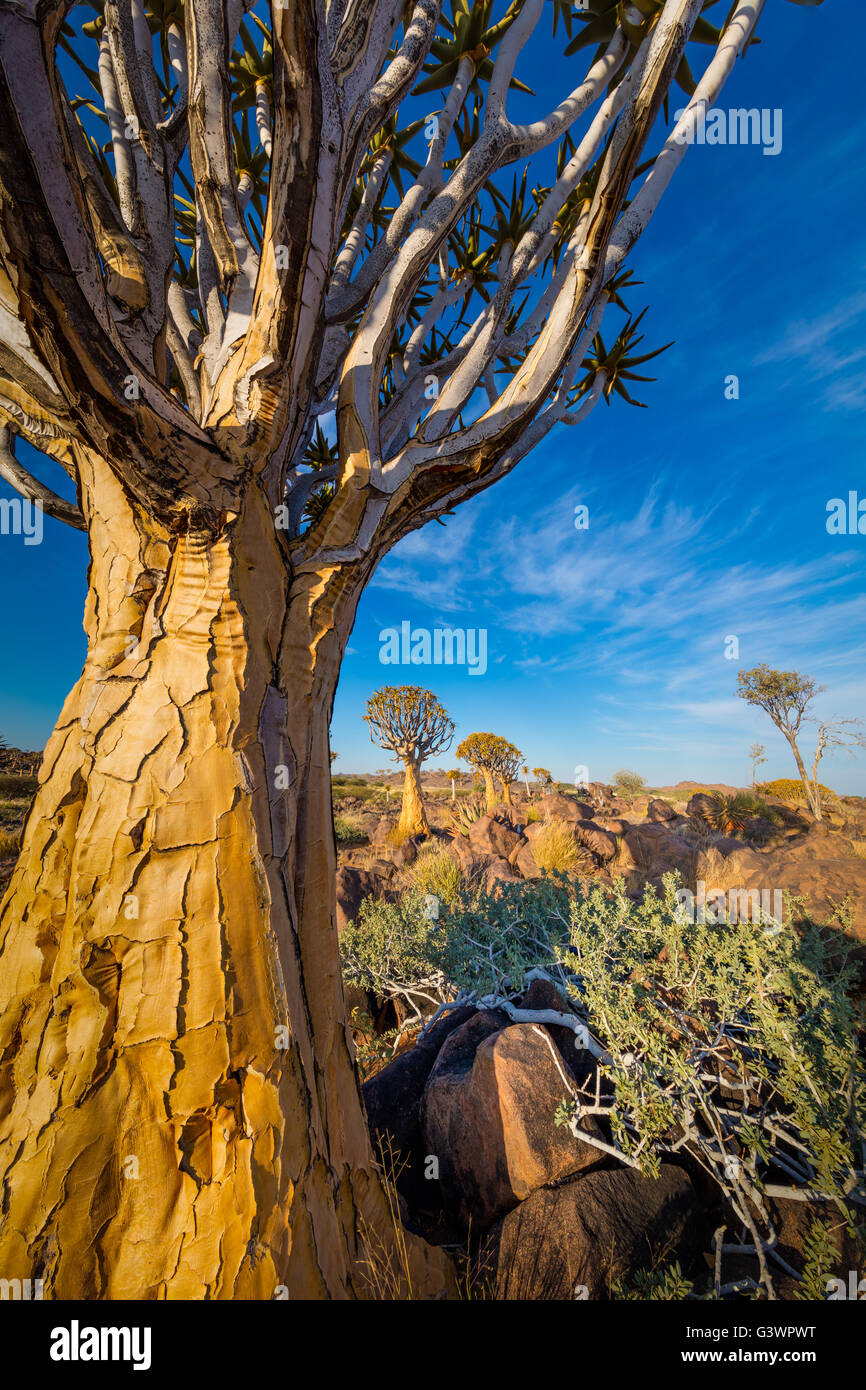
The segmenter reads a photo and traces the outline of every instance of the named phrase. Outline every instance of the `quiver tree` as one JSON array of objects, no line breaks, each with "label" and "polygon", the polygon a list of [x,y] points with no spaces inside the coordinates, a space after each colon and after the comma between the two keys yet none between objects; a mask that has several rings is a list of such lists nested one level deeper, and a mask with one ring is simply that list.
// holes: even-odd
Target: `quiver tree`
[{"label": "quiver tree", "polygon": [[536,767],[532,769],[532,776],[540,785],[543,790],[549,788],[552,784],[552,774],[548,769],[541,767]]},{"label": "quiver tree", "polygon": [[495,774],[499,778],[502,788],[504,802],[509,806],[513,805],[511,794],[511,784],[516,778],[521,765],[522,752],[512,744],[503,739],[496,759]]},{"label": "quiver tree", "polygon": [[[335,864],[327,729],[340,665],[363,588],[394,543],[506,475],[556,423],[583,420],[628,352],[591,347],[632,283],[625,262],[755,25],[764,0],[736,0],[720,31],[709,22],[707,0],[593,0],[576,12],[564,2],[452,0],[449,20],[439,0],[291,1],[253,20],[244,0],[111,0],[90,10],[0,0],[0,411],[2,476],[56,519],[88,532],[87,661],[52,734],[0,924],[0,1172],[4,1277],[43,1277],[51,1297],[264,1298],[363,1294],[366,1231],[387,1239],[388,1209],[372,1156],[346,1022],[334,918]],[[512,106],[524,48],[549,55],[551,14],[555,41],[567,47],[565,90],[527,124]],[[75,502],[58,497],[31,472],[25,443],[59,461],[74,483]],[[439,1288],[426,1246],[405,1237],[415,1295]],[[689,98],[673,131],[656,125],[675,77]],[[532,196],[504,191],[515,166],[533,167]]]},{"label": "quiver tree", "polygon": [[765,746],[755,741],[751,746],[749,750],[749,757],[751,765],[751,784],[754,789],[757,783],[757,770],[760,765],[767,761],[765,754],[766,753]]},{"label": "quiver tree", "polygon": [[[826,751],[832,748],[850,749],[866,746],[860,719],[841,719],[816,721],[810,712],[814,699],[826,689],[812,679],[796,671],[779,671],[762,663],[754,668],[738,672],[738,695],[751,705],[763,710],[783,735],[791,748],[809,808],[817,821],[823,820],[819,766]],[[798,736],[804,721],[817,723],[816,744],[811,773],[807,771],[798,742]]]},{"label": "quiver tree", "polygon": [[455,725],[432,692],[416,686],[384,687],[369,699],[365,716],[373,742],[392,753],[403,762],[405,770],[403,801],[396,831],[398,839],[430,832],[421,794],[420,770],[424,760],[450,748]]},{"label": "quiver tree", "polygon": [[463,775],[461,769],[457,768],[449,770],[446,775],[450,781],[451,787],[451,799],[453,802],[456,798],[456,781]]},{"label": "quiver tree", "polygon": [[457,756],[465,761],[483,777],[487,809],[491,810],[498,802],[494,778],[499,777],[502,782],[505,799],[510,805],[510,793],[507,780],[512,780],[522,754],[503,738],[497,734],[476,732],[466,737],[457,748]]}]

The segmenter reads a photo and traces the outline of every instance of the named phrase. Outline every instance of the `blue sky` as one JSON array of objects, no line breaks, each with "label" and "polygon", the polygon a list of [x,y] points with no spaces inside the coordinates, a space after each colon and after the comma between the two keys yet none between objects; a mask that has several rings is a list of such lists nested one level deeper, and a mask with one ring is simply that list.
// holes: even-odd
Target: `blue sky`
[{"label": "blue sky", "polygon": [[[866,129],[847,5],[808,9],[770,0],[759,31],[764,41],[737,65],[718,105],[781,108],[784,144],[775,158],[755,146],[692,147],[629,263],[643,284],[630,293],[629,308],[651,307],[643,322],[648,349],[674,339],[674,346],[648,368],[659,380],[637,389],[649,410],[633,409],[617,398],[575,429],[559,428],[506,479],[447,519],[409,537],[382,563],[361,603],[339,686],[332,728],[339,770],[373,769],[387,764],[361,718],[367,697],[383,684],[420,683],[434,690],[458,724],[457,738],[479,728],[500,732],[563,780],[583,763],[594,780],[629,765],[657,785],[683,779],[747,781],[749,744],[767,744],[766,776],[793,775],[791,754],[768,720],[736,698],[736,671],[762,662],[805,671],[827,687],[816,708],[822,716],[866,714],[866,536],[827,534],[827,501],[856,489],[866,499],[864,456],[866,324],[864,197]],[[82,663],[86,551],[84,538],[47,519],[44,545],[25,547],[21,537],[0,537],[4,671],[0,696],[0,730],[11,744],[41,746]],[[379,632],[407,620],[415,627],[486,628],[489,669],[475,678],[460,668],[381,665]],[[863,752],[823,763],[821,779],[843,792],[866,793]],[[549,53],[538,91],[564,93],[570,69]],[[39,460],[39,476],[69,496],[68,480],[53,463]],[[589,529],[574,529],[574,507],[589,506]],[[725,400],[725,377],[739,377],[739,400]],[[739,639],[739,659],[726,659],[726,637]]]}]

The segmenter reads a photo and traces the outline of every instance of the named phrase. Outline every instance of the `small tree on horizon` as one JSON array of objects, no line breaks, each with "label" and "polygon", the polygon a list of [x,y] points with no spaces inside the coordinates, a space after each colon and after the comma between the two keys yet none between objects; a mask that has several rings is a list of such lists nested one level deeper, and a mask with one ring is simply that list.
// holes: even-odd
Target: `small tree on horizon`
[{"label": "small tree on horizon", "polygon": [[621,769],[615,772],[613,782],[618,791],[626,795],[637,795],[645,787],[645,778],[630,769]]},{"label": "small tree on horizon", "polygon": [[451,744],[455,727],[447,712],[432,692],[417,686],[384,687],[369,698],[365,717],[373,742],[392,753],[404,763],[405,773],[402,807],[396,830],[398,839],[430,832],[421,794],[420,769],[426,758],[446,750]]},{"label": "small tree on horizon", "polygon": [[757,777],[757,769],[759,765],[767,761],[765,754],[765,746],[756,742],[751,747],[749,751],[749,756],[752,766],[752,787],[756,787]]},{"label": "small tree on horizon", "polygon": [[453,802],[456,798],[456,780],[463,775],[461,769],[457,768],[453,768],[446,774],[450,781],[451,785],[451,799]]},{"label": "small tree on horizon", "polygon": [[[738,671],[738,695],[751,705],[764,710],[788,742],[794,756],[808,806],[817,821],[823,819],[818,771],[821,759],[829,748],[851,749],[866,746],[860,719],[839,719],[816,721],[809,712],[816,697],[827,688],[796,670],[783,671],[770,668],[766,662],[754,668]],[[817,722],[817,739],[811,774],[807,771],[797,740],[803,722]]]},{"label": "small tree on horizon", "polygon": [[552,774],[548,769],[541,767],[536,767],[532,769],[532,775],[541,786],[543,788],[549,788],[552,784]]}]

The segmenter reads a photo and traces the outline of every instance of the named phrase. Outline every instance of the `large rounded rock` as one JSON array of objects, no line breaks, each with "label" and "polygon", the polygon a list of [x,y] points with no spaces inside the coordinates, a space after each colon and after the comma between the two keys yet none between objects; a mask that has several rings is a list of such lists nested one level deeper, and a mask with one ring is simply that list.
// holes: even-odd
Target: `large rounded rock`
[{"label": "large rounded rock", "polygon": [[595,824],[601,828],[610,832],[616,835],[621,835],[633,825],[632,821],[619,817],[597,815],[593,819]]},{"label": "large rounded rock", "polygon": [[[590,1053],[576,1044],[578,1040],[575,1031],[567,1026],[544,1022],[545,1030],[551,1035],[570,1074],[578,1086],[584,1085],[595,1066]],[[535,1011],[550,1010],[559,1013],[570,1013],[569,1004],[550,979],[538,977],[532,980],[527,991],[519,1002],[520,1009]]]},{"label": "large rounded rock", "polygon": [[520,877],[506,859],[495,857],[488,862],[485,871],[485,888],[488,893],[493,891],[498,883],[520,882]]},{"label": "large rounded rock", "polygon": [[483,1273],[495,1298],[524,1300],[607,1299],[614,1280],[632,1275],[636,1269],[677,1260],[687,1270],[702,1248],[705,1238],[697,1198],[689,1178],[681,1169],[665,1164],[657,1180],[630,1169],[605,1170],[587,1174],[557,1188],[537,1190],[504,1218],[491,1233],[482,1260]]},{"label": "large rounded rock", "polygon": [[689,816],[696,819],[708,819],[716,809],[716,803],[713,797],[706,793],[695,793],[688,799],[686,810]]},{"label": "large rounded rock", "polygon": [[678,836],[674,834],[663,824],[646,822],[638,826],[631,826],[625,833],[623,839],[633,861],[642,871],[646,878],[660,879],[666,872],[678,871],[685,881],[689,879],[694,866],[695,852]]},{"label": "large rounded rock", "polygon": [[648,819],[653,822],[667,822],[676,819],[677,814],[674,808],[669,802],[659,798],[652,798],[648,804],[646,814]]},{"label": "large rounded rock", "polygon": [[408,838],[393,848],[390,855],[391,860],[397,869],[409,867],[417,858],[419,846],[425,841],[423,836]]},{"label": "large rounded rock", "polygon": [[866,860],[851,854],[849,843],[844,837],[817,823],[808,833],[754,857],[758,862],[743,874],[738,886],[747,889],[787,890],[805,898],[807,910],[814,920],[821,922],[831,918],[836,906],[844,898],[848,899],[852,917],[853,936],[861,941],[866,941]]},{"label": "large rounded rock", "polygon": [[478,868],[479,859],[467,837],[455,832],[451,838],[444,842],[447,850],[456,860],[464,876],[468,876]]},{"label": "large rounded rock", "polygon": [[384,1068],[364,1084],[362,1089],[374,1151],[393,1161],[396,1185],[412,1206],[423,1206],[431,1196],[429,1182],[425,1181],[420,1113],[420,1106],[425,1086],[440,1050],[448,1038],[471,1018],[479,1016],[470,1005],[447,1013],[422,1035],[413,1046],[400,1053]]},{"label": "large rounded rock", "polygon": [[369,896],[382,897],[386,893],[382,877],[373,871],[351,866],[344,865],[337,868],[336,881],[336,917],[338,932],[342,930],[348,922],[353,921],[357,914],[363,899]]},{"label": "large rounded rock", "polygon": [[607,863],[615,857],[617,850],[617,841],[615,835],[608,831],[601,828],[594,821],[577,821],[574,826],[574,834],[579,844],[588,849],[603,863]]},{"label": "large rounded rock", "polygon": [[379,847],[385,847],[389,842],[389,838],[397,823],[396,816],[382,816],[374,830],[372,836],[372,843]]},{"label": "large rounded rock", "polygon": [[491,808],[489,813],[521,834],[526,820],[525,811],[520,807],[503,802],[498,802]]},{"label": "large rounded rock", "polygon": [[573,1083],[548,1032],[536,1024],[516,1024],[479,1037],[484,1026],[472,1020],[444,1046],[429,1077],[422,1105],[422,1123],[427,1153],[438,1158],[444,1203],[468,1225],[481,1230],[541,1186],[599,1162],[599,1151],[575,1138],[567,1127],[556,1127],[553,1117],[560,1102],[573,1094]]},{"label": "large rounded rock", "polygon": [[470,825],[468,836],[471,846],[476,852],[507,860],[509,854],[519,843],[522,837],[520,832],[488,812]]},{"label": "large rounded rock", "polygon": [[572,822],[587,819],[592,816],[592,808],[585,803],[563,793],[551,792],[542,797],[540,801],[540,806],[545,819],[561,818]]},{"label": "large rounded rock", "polygon": [[509,861],[523,879],[530,880],[542,877],[542,871],[535,860],[532,850],[532,841],[525,839],[520,842],[515,851],[513,851]]}]

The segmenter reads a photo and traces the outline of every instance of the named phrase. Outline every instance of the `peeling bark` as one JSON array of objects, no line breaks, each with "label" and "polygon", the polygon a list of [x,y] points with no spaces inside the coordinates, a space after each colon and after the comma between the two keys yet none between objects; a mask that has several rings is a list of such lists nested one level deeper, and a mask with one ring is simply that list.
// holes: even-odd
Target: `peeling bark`
[{"label": "peeling bark", "polygon": [[492,772],[489,768],[483,768],[481,770],[484,778],[486,805],[488,811],[491,811],[497,803],[498,799],[496,795],[495,785]]},{"label": "peeling bark", "polygon": [[[372,1229],[387,1246],[392,1225],[371,1152],[345,1014],[333,911],[335,856],[330,798],[328,722],[339,662],[353,618],[355,591],[325,574],[292,580],[262,492],[251,487],[235,522],[217,533],[170,535],[135,506],[111,471],[89,458],[81,489],[91,537],[87,661],[49,742],[19,862],[0,914],[0,1174],[3,1197],[0,1263],[6,1277],[42,1277],[52,1298],[272,1298],[282,1284],[290,1297],[364,1297],[363,1232]],[[445,1258],[409,1237],[416,1295],[434,1297],[448,1289]]]},{"label": "peeling bark", "polygon": [[419,773],[419,764],[412,757],[405,759],[405,772],[403,796],[401,812],[397,827],[397,836],[402,839],[418,835],[429,835],[429,826],[423,803]]}]

